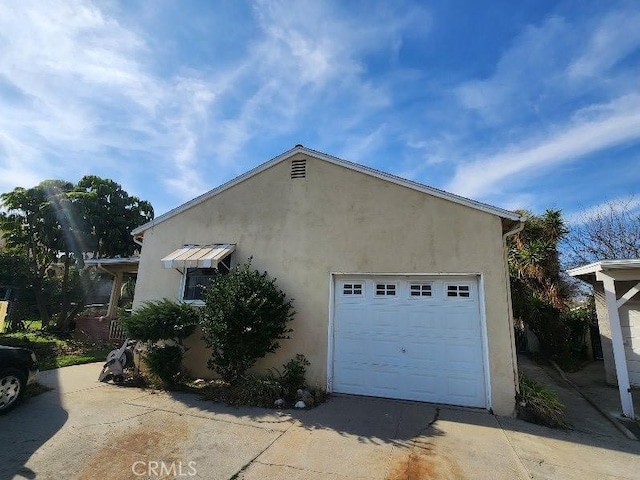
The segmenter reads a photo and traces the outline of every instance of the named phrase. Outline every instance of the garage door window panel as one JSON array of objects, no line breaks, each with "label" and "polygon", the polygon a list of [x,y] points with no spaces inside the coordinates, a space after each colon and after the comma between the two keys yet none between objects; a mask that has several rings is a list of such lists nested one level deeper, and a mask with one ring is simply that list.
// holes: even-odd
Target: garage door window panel
[{"label": "garage door window panel", "polygon": [[396,297],[398,292],[398,287],[397,283],[383,283],[377,282],[375,285],[375,296],[379,298],[391,297],[392,298]]},{"label": "garage door window panel", "polygon": [[432,283],[426,283],[423,282],[419,283],[410,283],[409,288],[409,299],[428,299],[433,298],[433,291],[434,289]]},{"label": "garage door window panel", "polygon": [[347,297],[363,297],[365,294],[365,282],[357,281],[352,282],[346,282],[342,283],[341,288],[341,295]]},{"label": "garage door window panel", "polygon": [[472,299],[471,285],[467,283],[447,283],[445,290],[445,297],[449,299]]}]

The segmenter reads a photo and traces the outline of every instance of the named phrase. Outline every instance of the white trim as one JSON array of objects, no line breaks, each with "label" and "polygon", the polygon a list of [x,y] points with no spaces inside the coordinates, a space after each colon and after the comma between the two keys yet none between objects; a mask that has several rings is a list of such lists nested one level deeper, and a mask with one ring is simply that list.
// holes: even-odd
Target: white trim
[{"label": "white trim", "polygon": [[356,277],[390,276],[395,277],[449,277],[464,276],[468,277],[472,276],[476,278],[479,314],[481,327],[481,340],[483,355],[483,367],[485,382],[486,409],[491,411],[492,407],[490,364],[486,307],[484,295],[484,277],[482,273],[402,273],[367,273],[331,272],[329,275],[329,292],[327,362],[327,392],[332,393],[333,389],[334,348],[335,306],[335,285],[339,277],[349,276]]},{"label": "white trim", "polygon": [[522,216],[514,212],[486,204],[454,194],[368,167],[301,146],[297,146],[287,151],[235,178],[181,205],[132,230],[131,234],[135,236],[154,226],[199,204],[248,179],[298,154],[302,154],[340,166],[424,193],[513,221],[524,221]]},{"label": "white trim", "polygon": [[639,292],[640,292],[640,283],[637,283],[635,286],[630,289],[623,295],[617,300],[617,306],[618,310],[621,307],[628,301],[632,298]]},{"label": "white trim", "polygon": [[84,260],[84,265],[89,266],[109,266],[118,265],[116,266],[125,265],[134,265],[139,264],[140,257],[132,257],[120,258],[117,257],[113,258],[91,259]]},{"label": "white trim", "polygon": [[631,419],[635,419],[634,408],[630,385],[626,355],[622,334],[619,313],[616,296],[615,282],[614,278],[602,274],[600,279],[603,283],[604,289],[612,342],[614,360],[621,404],[623,415]]},{"label": "white trim", "polygon": [[584,275],[592,274],[609,269],[629,269],[640,268],[640,259],[623,259],[619,260],[604,260],[574,268],[566,271],[567,274],[574,277]]},{"label": "white trim", "polygon": [[485,296],[484,281],[484,275],[480,273],[477,280],[478,296],[478,302],[481,325],[482,342],[485,383],[485,392],[486,396],[487,410],[493,410],[492,400],[491,377],[489,348],[488,335],[488,331]]},{"label": "white trim", "polygon": [[327,380],[326,389],[328,393],[333,393],[333,369],[334,363],[333,359],[334,355],[334,319],[335,297],[335,280],[334,273],[329,273],[329,286],[328,331],[327,358]]}]

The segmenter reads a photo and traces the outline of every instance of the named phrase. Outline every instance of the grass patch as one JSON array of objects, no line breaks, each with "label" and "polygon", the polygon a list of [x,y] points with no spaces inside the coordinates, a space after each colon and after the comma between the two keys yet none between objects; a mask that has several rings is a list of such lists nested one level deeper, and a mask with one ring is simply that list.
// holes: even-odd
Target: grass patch
[{"label": "grass patch", "polygon": [[67,338],[59,338],[54,335],[37,331],[27,331],[7,334],[0,334],[0,345],[23,347],[34,351],[38,360],[39,370],[48,370],[73,365],[96,362],[105,360],[108,353],[117,346],[113,343],[95,343],[83,342]]},{"label": "grass patch", "polygon": [[517,397],[517,406],[519,418],[529,422],[544,425],[553,428],[569,428],[570,426],[565,417],[565,407],[560,401],[556,393],[546,386],[538,383],[529,377],[521,373],[519,378],[520,382],[520,392]]},{"label": "grass patch", "polygon": [[97,348],[90,348],[82,353],[72,354],[64,354],[51,358],[49,358],[44,361],[39,361],[40,370],[47,370],[69,366],[97,362],[104,362],[109,352],[114,349],[114,346],[107,346],[109,347]]}]

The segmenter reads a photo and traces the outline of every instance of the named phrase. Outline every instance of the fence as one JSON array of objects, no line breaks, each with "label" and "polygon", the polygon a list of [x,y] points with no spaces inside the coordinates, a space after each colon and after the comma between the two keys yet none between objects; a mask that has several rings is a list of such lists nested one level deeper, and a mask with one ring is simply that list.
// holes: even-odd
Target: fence
[{"label": "fence", "polygon": [[109,340],[123,340],[126,338],[126,334],[124,330],[121,326],[116,319],[112,319],[110,324],[109,335]]}]

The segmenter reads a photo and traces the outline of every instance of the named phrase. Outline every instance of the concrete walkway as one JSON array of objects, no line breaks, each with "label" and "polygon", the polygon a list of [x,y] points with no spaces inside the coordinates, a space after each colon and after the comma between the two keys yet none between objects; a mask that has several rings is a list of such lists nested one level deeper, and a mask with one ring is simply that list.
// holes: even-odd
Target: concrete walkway
[{"label": "concrete walkway", "polygon": [[[571,373],[559,372],[554,366],[538,364],[525,355],[520,355],[518,359],[519,369],[538,382],[546,385],[558,394],[559,398],[567,408],[567,418],[575,430],[596,435],[604,435],[636,439],[640,438],[640,428],[636,422],[622,418],[619,393],[617,387],[606,385],[603,364],[596,361],[589,364],[578,372]],[[634,401],[640,408],[640,391],[634,397]]]},{"label": "concrete walkway", "polygon": [[525,423],[513,418],[496,417],[482,411],[441,407],[425,404],[358,397],[334,397],[315,410],[288,412],[248,408],[234,408],[199,400],[197,395],[179,393],[171,394],[100,384],[96,380],[101,364],[91,364],[45,372],[40,380],[55,389],[28,401],[0,419],[4,447],[0,451],[0,478],[57,479],[193,478],[216,479],[361,479],[380,480],[436,478],[440,479],[611,478],[638,478],[640,443],[613,435],[595,435],[587,431],[559,431]]},{"label": "concrete walkway", "polygon": [[[603,410],[605,414],[613,418],[634,434],[636,438],[640,439],[640,423],[622,416],[620,394],[617,386],[607,385],[605,378],[604,363],[601,361],[595,361],[590,363],[578,372],[570,373],[565,373],[566,377]],[[640,390],[634,388],[632,392],[632,396],[636,418],[640,418]]]}]

